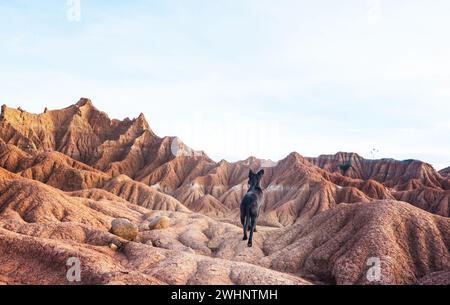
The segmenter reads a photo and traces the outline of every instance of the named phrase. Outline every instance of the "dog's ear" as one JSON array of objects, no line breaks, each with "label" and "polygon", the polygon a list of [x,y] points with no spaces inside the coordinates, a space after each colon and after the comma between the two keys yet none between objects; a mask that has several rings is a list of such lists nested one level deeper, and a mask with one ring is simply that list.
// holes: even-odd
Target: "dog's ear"
[{"label": "dog's ear", "polygon": [[261,169],[258,173],[257,175],[260,177],[262,177],[263,176],[265,172],[264,169]]},{"label": "dog's ear", "polygon": [[249,175],[248,177],[250,178],[254,176],[255,174],[250,168]]}]

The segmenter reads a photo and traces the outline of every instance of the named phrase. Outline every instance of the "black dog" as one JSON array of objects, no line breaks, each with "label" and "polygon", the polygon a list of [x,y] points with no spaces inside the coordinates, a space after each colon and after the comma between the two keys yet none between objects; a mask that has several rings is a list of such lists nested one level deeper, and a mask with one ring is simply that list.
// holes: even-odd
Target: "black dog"
[{"label": "black dog", "polygon": [[242,200],[240,207],[241,222],[243,226],[244,235],[243,240],[247,240],[247,230],[250,230],[250,235],[248,241],[248,246],[252,248],[253,232],[256,232],[256,225],[262,201],[263,192],[260,186],[260,182],[264,174],[264,170],[260,170],[256,175],[251,169],[249,175],[249,189],[248,191]]}]

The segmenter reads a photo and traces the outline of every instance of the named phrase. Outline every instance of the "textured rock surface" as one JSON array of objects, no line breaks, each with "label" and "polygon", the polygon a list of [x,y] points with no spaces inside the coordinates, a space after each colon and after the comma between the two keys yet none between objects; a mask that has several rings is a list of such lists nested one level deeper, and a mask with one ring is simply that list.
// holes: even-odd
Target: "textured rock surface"
[{"label": "textured rock surface", "polygon": [[139,230],[138,229],[137,225],[134,224],[130,221],[126,219],[120,218],[116,219],[114,219],[111,224],[111,233],[127,240],[132,241],[136,239]]},{"label": "textured rock surface", "polygon": [[[262,183],[265,193],[260,221],[254,237],[254,247],[249,249],[242,240],[242,231],[239,220],[239,202],[247,190],[248,169],[257,169],[264,165],[260,159],[252,158],[235,163],[211,161],[203,152],[195,152],[175,137],[160,138],[153,133],[142,114],[137,119],[113,120],[95,108],[89,99],[81,99],[78,103],[61,110],[49,110],[41,114],[33,114],[3,106],[0,121],[0,283],[21,284],[67,284],[67,258],[79,257],[82,267],[82,284],[300,284],[321,283],[356,284],[444,284],[449,282],[450,217],[450,182],[447,171],[436,172],[430,165],[416,160],[366,160],[355,154],[344,153],[307,159],[294,152],[267,169]],[[370,282],[367,277],[370,258],[379,258],[382,267],[380,281]],[[113,220],[125,219],[133,234],[112,233]]]},{"label": "textured rock surface", "polygon": [[418,284],[423,285],[450,285],[450,271],[444,271],[442,272],[436,272],[428,275],[424,277],[418,281]]},{"label": "textured rock surface", "polygon": [[398,190],[406,190],[412,188],[411,181],[415,180],[415,184],[431,187],[448,188],[448,181],[442,179],[432,166],[426,163],[416,160],[406,160],[400,161],[391,159],[373,160],[367,160],[354,153],[341,153],[334,155],[323,155],[316,158],[307,158],[310,162],[330,172],[338,172],[352,178],[362,179],[367,180],[371,179],[382,183],[388,187]]},{"label": "textured rock surface", "polygon": [[[185,225],[189,222],[201,228],[222,227],[232,228],[236,236],[239,235],[240,229],[232,225],[222,223],[202,215],[183,212],[173,212],[153,211],[128,203],[111,201],[104,199],[96,200],[74,197],[46,185],[17,176],[0,179],[0,271],[2,282],[13,284],[69,284],[66,277],[66,263],[69,258],[76,257],[81,261],[82,271],[82,284],[209,284],[213,283],[234,284],[310,284],[298,276],[282,273],[241,261],[218,259],[212,256],[207,246],[209,238],[194,230],[194,226]],[[109,233],[111,222],[120,215],[125,216],[136,226],[147,221],[149,216],[161,219],[172,218],[178,226],[172,231],[158,230],[140,232],[134,243]],[[153,247],[148,241],[155,242]],[[122,219],[118,225],[123,226]]]},{"label": "textured rock surface", "polygon": [[151,230],[156,230],[165,229],[169,227],[170,225],[170,218],[166,216],[158,216],[156,217],[149,222],[148,228]]},{"label": "textured rock surface", "polygon": [[369,267],[367,263],[370,258],[379,258],[381,263],[381,279],[373,283],[386,284],[413,284],[426,275],[435,272],[450,269],[450,233],[450,219],[430,214],[405,203],[396,201],[378,201],[368,204],[342,204],[319,215],[306,224],[296,224],[272,235],[265,243],[266,247],[265,252],[270,255],[262,260],[273,269],[291,272],[301,271],[313,274],[326,282],[335,282],[339,284],[370,284],[367,275]]}]

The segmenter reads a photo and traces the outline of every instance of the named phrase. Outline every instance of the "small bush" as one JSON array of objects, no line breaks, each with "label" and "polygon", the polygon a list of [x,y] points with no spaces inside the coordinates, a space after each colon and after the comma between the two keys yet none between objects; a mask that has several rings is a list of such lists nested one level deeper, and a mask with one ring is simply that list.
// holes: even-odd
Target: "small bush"
[{"label": "small bush", "polygon": [[350,159],[349,161],[343,164],[339,164],[338,167],[342,172],[345,175],[350,168],[352,168],[352,160]]}]

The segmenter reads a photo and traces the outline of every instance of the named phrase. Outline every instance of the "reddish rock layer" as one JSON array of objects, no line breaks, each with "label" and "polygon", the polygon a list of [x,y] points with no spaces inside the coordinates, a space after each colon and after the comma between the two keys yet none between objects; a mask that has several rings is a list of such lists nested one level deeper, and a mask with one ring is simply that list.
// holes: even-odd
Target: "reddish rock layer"
[{"label": "reddish rock layer", "polygon": [[[265,193],[260,220],[252,249],[245,246],[239,221],[239,203],[246,191],[248,171],[262,168],[266,163],[253,157],[240,162],[212,161],[203,153],[194,151],[174,137],[160,138],[153,133],[142,114],[136,119],[112,120],[104,113],[96,109],[88,99],[81,99],[78,103],[64,109],[34,114],[4,106],[0,118],[0,283],[25,284],[67,284],[65,263],[69,257],[79,257],[83,267],[83,284],[291,284],[326,283],[351,284],[430,284],[448,283],[450,237],[450,182],[446,169],[438,173],[429,165],[420,161],[366,160],[355,154],[342,153],[332,156],[305,158],[294,152],[266,169],[262,183]],[[135,241],[127,241],[109,233],[112,220],[123,217],[140,229]],[[381,278],[373,283],[367,277],[369,259],[375,257],[381,260]],[[165,225],[153,230],[156,219],[165,219]]]}]

